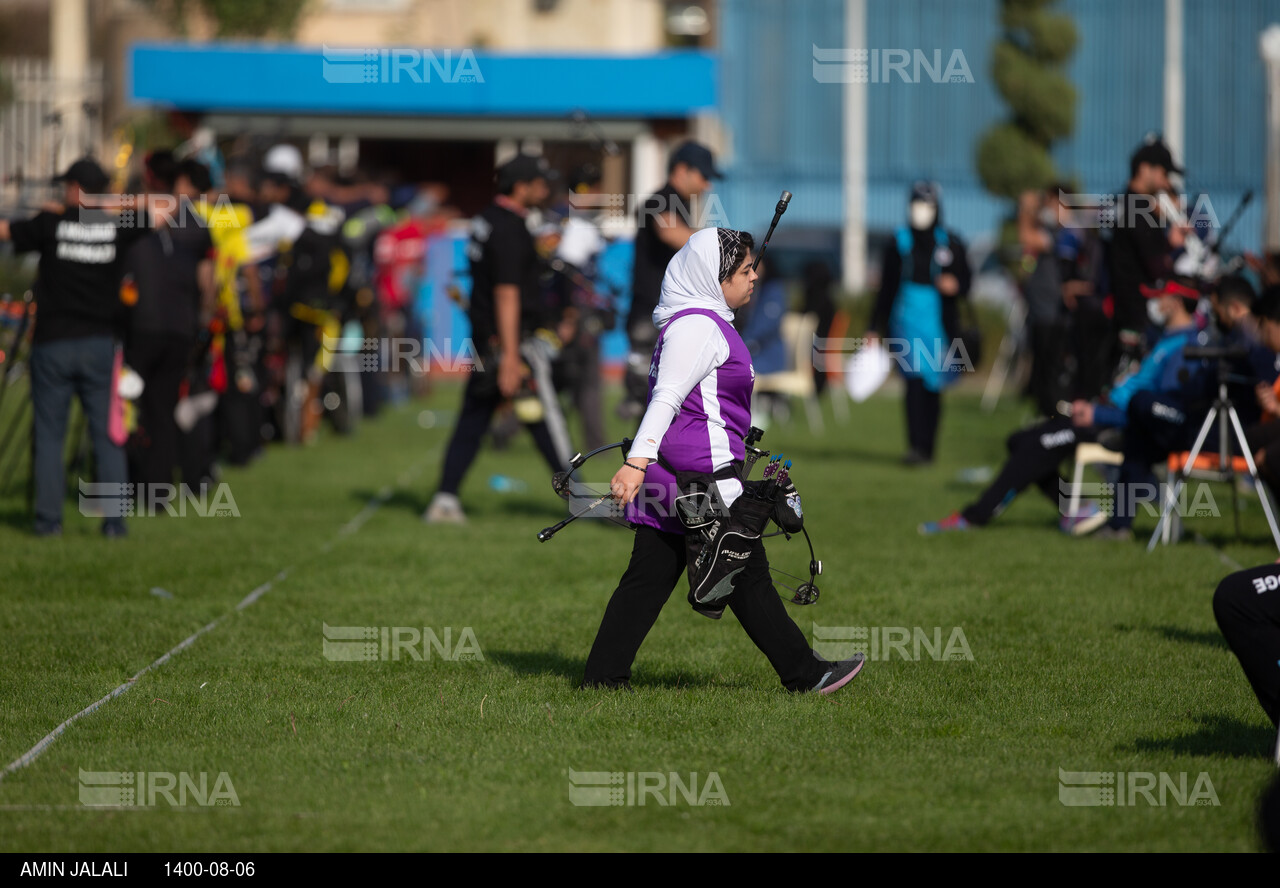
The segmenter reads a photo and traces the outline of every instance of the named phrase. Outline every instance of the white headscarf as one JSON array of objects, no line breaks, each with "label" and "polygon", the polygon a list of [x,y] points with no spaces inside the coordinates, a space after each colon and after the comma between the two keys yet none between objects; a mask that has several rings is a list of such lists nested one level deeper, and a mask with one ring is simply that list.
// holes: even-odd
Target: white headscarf
[{"label": "white headscarf", "polygon": [[697,230],[669,262],[663,279],[659,304],[652,314],[656,326],[661,327],[678,312],[694,308],[710,310],[731,324],[735,315],[725,301],[719,278],[721,259],[721,246],[718,228]]}]

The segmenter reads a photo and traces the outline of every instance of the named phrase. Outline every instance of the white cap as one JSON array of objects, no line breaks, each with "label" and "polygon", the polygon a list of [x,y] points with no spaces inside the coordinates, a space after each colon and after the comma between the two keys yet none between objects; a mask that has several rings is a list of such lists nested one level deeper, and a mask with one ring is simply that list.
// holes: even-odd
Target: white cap
[{"label": "white cap", "polygon": [[296,147],[286,144],[280,144],[274,146],[267,151],[263,161],[263,172],[268,173],[274,173],[286,176],[296,182],[302,180],[303,170],[303,161],[301,153]]}]

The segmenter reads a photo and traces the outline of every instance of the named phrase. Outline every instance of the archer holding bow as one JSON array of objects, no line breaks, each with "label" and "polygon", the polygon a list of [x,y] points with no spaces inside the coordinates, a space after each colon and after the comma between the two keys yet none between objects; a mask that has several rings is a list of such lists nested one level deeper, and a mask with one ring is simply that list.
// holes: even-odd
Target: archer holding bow
[{"label": "archer holding bow", "polygon": [[[755,239],[748,233],[712,227],[696,232],[668,264],[654,321],[660,330],[649,373],[650,397],[636,439],[609,488],[637,529],[630,562],[610,600],[586,664],[583,687],[630,687],[631,667],[642,643],[687,567],[686,529],[673,505],[690,475],[704,479],[718,503],[729,508],[743,495],[742,468],[754,375],[748,350],[732,324],[735,310],[749,301],[757,275],[750,261]],[[700,613],[718,620],[727,606],[768,659],[787,690],[829,693],[843,686],[859,672],[865,659],[861,653],[837,664],[818,658],[786,611],[771,580],[764,546],[757,536],[731,584],[732,592],[711,602],[690,600]]]}]

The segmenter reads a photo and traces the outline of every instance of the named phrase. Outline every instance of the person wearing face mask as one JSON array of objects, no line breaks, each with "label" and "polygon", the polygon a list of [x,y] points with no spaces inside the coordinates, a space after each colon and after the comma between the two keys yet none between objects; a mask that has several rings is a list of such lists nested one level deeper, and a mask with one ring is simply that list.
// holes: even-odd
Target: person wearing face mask
[{"label": "person wearing face mask", "polygon": [[[1189,367],[1183,360],[1182,349],[1196,341],[1199,328],[1181,290],[1163,287],[1147,289],[1150,317],[1163,324],[1163,335],[1134,372],[1119,382],[1106,399],[1094,401],[1076,400],[1071,404],[1069,417],[1058,416],[1012,434],[1007,441],[1010,456],[995,479],[973,503],[942,520],[921,524],[918,531],[924,536],[983,527],[1004,510],[1020,492],[1033,483],[1056,504],[1061,503],[1062,483],[1058,473],[1059,464],[1072,456],[1078,443],[1096,441],[1100,431],[1114,428],[1128,431],[1135,400],[1149,413],[1163,412],[1154,408],[1159,396],[1178,392],[1188,387],[1199,390],[1198,365]],[[1059,522],[1061,531],[1077,536],[1096,530],[1109,519],[1094,503],[1088,503],[1075,515],[1064,516]],[[1132,538],[1132,531],[1125,527],[1107,534],[1116,538]],[[1136,477],[1136,465],[1129,468]]]},{"label": "person wearing face mask", "polygon": [[1173,452],[1190,449],[1211,403],[1213,376],[1203,362],[1187,362],[1181,352],[1187,346],[1208,341],[1192,313],[1201,294],[1189,279],[1158,281],[1154,287],[1141,286],[1150,322],[1162,330],[1162,337],[1136,373],[1111,392],[1112,407],[1125,411],[1124,459],[1117,479],[1114,513],[1097,537],[1125,541],[1133,539],[1132,524],[1139,504],[1154,499],[1158,484],[1152,467]]},{"label": "person wearing face mask", "polygon": [[957,371],[947,363],[958,328],[957,299],[968,297],[970,274],[964,242],[953,232],[942,226],[939,186],[935,182],[917,181],[910,190],[909,225],[899,228],[883,254],[880,288],[867,338],[875,342],[887,335],[893,339],[891,351],[906,381],[906,411],[908,451],[903,460],[906,465],[929,464],[933,459],[941,411],[941,390],[956,380]]},{"label": "person wearing face mask", "polygon": [[1152,136],[1131,156],[1130,177],[1124,196],[1116,209],[1109,256],[1111,292],[1113,300],[1113,349],[1116,359],[1136,359],[1141,355],[1147,303],[1140,288],[1172,274],[1172,253],[1185,243],[1186,229],[1165,218],[1159,207],[1159,196],[1173,192],[1169,174],[1183,175],[1185,171],[1174,163],[1170,150],[1161,139]]}]

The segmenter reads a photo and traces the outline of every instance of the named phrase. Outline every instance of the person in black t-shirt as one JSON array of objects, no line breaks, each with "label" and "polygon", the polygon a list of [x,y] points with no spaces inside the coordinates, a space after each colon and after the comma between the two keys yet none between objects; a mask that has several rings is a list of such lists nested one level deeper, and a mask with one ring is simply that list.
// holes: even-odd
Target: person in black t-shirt
[{"label": "person in black t-shirt", "polygon": [[722,176],[715,166],[711,151],[698,142],[682,143],[670,157],[668,183],[644,201],[637,211],[639,227],[635,238],[631,304],[627,320],[630,351],[625,377],[626,397],[617,410],[622,417],[634,419],[643,414],[648,398],[648,379],[649,367],[658,332],[651,316],[659,301],[662,281],[670,260],[696,230],[696,199],[711,189],[711,180]]},{"label": "person in black t-shirt", "polygon": [[[118,222],[97,207],[108,186],[108,178],[97,163],[87,158],[74,162],[59,180],[65,184],[64,207],[58,212],[47,210],[24,222],[0,222],[0,240],[12,240],[16,252],[39,252],[40,259],[35,290],[38,308],[30,365],[34,424],[35,530],[38,535],[60,535],[65,473],[62,457],[71,397],[77,395],[88,420],[97,470],[96,481],[101,484],[122,485],[127,481],[125,458],[119,437],[108,433],[116,351],[115,329],[120,313],[120,258],[145,230],[146,217],[131,211]],[[126,534],[121,501],[94,496],[106,511],[103,534],[114,537]],[[122,489],[111,488],[112,497]]]},{"label": "person in black t-shirt", "polygon": [[[141,435],[130,477],[145,485],[171,484],[179,452],[179,431],[174,412],[203,317],[210,313],[213,293],[212,239],[203,219],[189,209],[210,186],[208,170],[196,161],[186,160],[174,170],[182,176],[183,189],[175,189],[174,181],[158,180],[149,184],[159,192],[187,201],[171,223],[159,225],[132,247],[125,259],[124,271],[136,287],[137,301],[131,313],[125,361],[146,383],[139,401]],[[194,487],[198,480],[184,473],[183,482]]]},{"label": "person in black t-shirt", "polygon": [[[553,325],[545,315],[539,279],[539,259],[533,237],[525,223],[529,210],[545,201],[549,194],[547,167],[542,159],[521,154],[497,170],[498,193],[493,203],[473,219],[468,253],[473,283],[469,309],[473,341],[482,366],[472,368],[464,393],[460,415],[446,453],[439,488],[423,518],[429,523],[465,523],[465,517],[457,495],[465,473],[473,462],[496,409],[504,401],[516,396],[525,380],[522,340],[536,329]],[[524,423],[553,472],[565,469],[569,454],[556,447],[545,419]],[[543,397],[544,405],[555,398]]]},{"label": "person in black t-shirt", "polygon": [[1184,245],[1187,229],[1170,223],[1159,207],[1159,196],[1172,190],[1168,174],[1183,174],[1183,170],[1175,165],[1170,151],[1163,141],[1156,139],[1143,144],[1132,156],[1130,163],[1130,179],[1116,214],[1110,252],[1110,279],[1114,305],[1113,322],[1115,330],[1114,345],[1117,357],[1141,358],[1142,335],[1148,324],[1146,310],[1147,302],[1140,289],[1172,275],[1172,252]]}]

